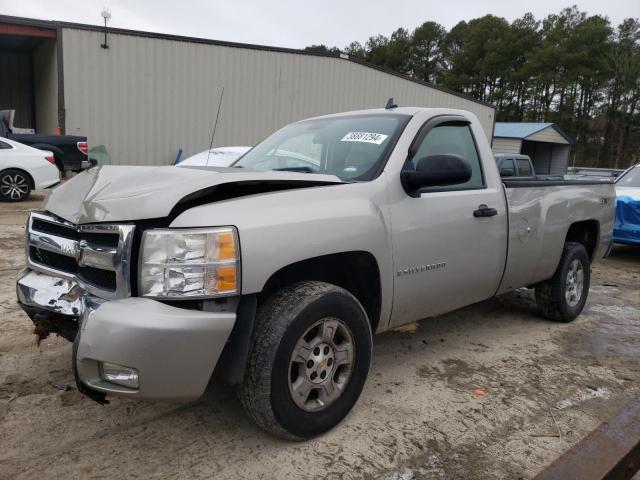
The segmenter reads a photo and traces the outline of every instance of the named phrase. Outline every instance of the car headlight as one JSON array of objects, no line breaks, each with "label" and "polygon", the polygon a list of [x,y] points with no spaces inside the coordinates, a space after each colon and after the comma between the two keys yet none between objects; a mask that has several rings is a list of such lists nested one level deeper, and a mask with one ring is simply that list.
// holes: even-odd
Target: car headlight
[{"label": "car headlight", "polygon": [[235,228],[231,227],[206,229],[154,229],[145,231],[142,238],[139,268],[139,295],[149,297],[202,298],[239,294],[239,273],[240,268],[238,238]]}]

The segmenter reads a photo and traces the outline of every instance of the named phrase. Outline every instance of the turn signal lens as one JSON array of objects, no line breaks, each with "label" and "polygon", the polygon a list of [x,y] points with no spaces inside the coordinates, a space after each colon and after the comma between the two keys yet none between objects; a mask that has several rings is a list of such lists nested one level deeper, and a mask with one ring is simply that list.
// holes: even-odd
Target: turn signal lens
[{"label": "turn signal lens", "polygon": [[222,261],[223,260],[235,260],[236,256],[235,241],[234,236],[232,232],[225,232],[221,233],[217,236],[218,248],[218,259]]},{"label": "turn signal lens", "polygon": [[233,292],[237,290],[236,277],[236,270],[235,266],[233,267],[219,267],[217,273],[218,273],[217,284],[219,292]]}]

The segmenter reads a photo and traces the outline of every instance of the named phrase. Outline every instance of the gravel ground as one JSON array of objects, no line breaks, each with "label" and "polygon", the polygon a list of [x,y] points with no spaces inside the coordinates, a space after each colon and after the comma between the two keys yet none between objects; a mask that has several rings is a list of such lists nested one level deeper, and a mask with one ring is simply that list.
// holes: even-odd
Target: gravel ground
[{"label": "gravel ground", "polygon": [[27,203],[0,205],[0,238],[4,249],[0,262],[0,479],[45,478],[212,478],[221,479],[298,478],[351,479],[530,478],[639,393],[640,377],[640,248],[617,247],[610,258],[594,265],[591,293],[584,313],[572,324],[555,324],[537,317],[531,291],[523,290],[440,317],[376,336],[371,374],[358,405],[341,425],[318,439],[304,443],[288,443],[271,438],[255,427],[245,416],[231,390],[213,382],[202,400],[191,404],[146,403],[116,398],[103,407],[82,396],[74,388],[62,392],[48,382],[73,385],[70,343],[52,336],[37,347],[30,321],[15,303],[14,277],[23,264],[25,213],[41,203],[42,195],[34,194]]}]

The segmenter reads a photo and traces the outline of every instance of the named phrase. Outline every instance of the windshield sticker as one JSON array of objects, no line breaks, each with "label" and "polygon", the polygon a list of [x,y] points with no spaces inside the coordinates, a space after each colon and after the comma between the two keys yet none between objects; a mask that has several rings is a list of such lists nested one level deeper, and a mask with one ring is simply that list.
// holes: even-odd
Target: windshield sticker
[{"label": "windshield sticker", "polygon": [[388,137],[388,135],[376,133],[364,132],[348,132],[340,141],[347,142],[357,142],[372,143],[378,145],[382,144]]}]

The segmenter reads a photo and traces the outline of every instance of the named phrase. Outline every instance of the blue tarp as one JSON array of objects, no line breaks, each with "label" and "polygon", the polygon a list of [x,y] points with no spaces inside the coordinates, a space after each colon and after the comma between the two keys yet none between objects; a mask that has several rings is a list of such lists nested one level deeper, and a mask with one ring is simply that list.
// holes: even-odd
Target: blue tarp
[{"label": "blue tarp", "polygon": [[640,245],[640,200],[635,200],[628,196],[618,196],[616,200],[616,214],[614,226],[614,242],[635,245]]}]

